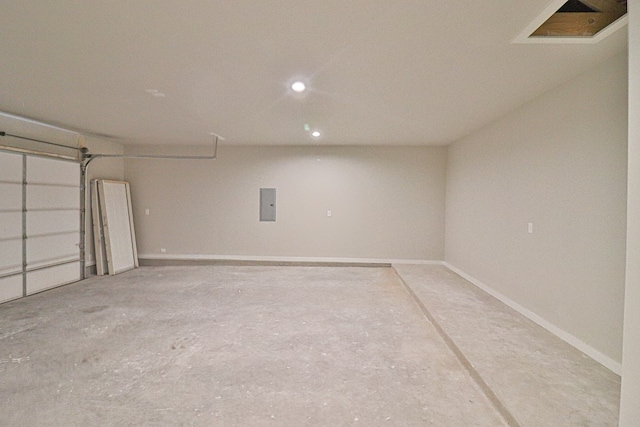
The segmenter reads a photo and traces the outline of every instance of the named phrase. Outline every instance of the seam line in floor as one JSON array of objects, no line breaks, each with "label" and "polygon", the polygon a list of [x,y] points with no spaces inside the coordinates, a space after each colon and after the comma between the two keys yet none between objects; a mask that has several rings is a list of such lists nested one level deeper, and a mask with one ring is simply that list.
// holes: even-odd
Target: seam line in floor
[{"label": "seam line in floor", "polygon": [[400,282],[412,299],[418,306],[427,320],[432,324],[449,349],[452,351],[456,358],[469,374],[484,394],[507,424],[512,427],[521,427],[521,425],[478,372],[460,349],[437,321],[425,305],[396,269],[392,265],[392,270]]}]

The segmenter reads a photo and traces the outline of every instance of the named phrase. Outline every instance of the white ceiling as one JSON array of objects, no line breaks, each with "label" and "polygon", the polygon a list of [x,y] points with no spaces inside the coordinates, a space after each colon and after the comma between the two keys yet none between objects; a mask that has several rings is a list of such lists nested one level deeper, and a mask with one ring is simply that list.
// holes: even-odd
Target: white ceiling
[{"label": "white ceiling", "polygon": [[[626,27],[596,44],[511,44],[512,40],[545,9],[550,0],[474,0],[440,1],[414,0],[140,0],[82,1],[3,0],[0,15],[0,110],[90,134],[106,136],[125,143],[156,144],[209,144],[211,131],[220,134],[230,144],[446,144],[456,140],[600,62],[627,49]],[[294,96],[288,86],[295,77],[306,81],[310,89],[304,96]],[[305,130],[305,124],[324,133],[316,142]],[[163,98],[151,95],[150,89],[166,94]]]}]

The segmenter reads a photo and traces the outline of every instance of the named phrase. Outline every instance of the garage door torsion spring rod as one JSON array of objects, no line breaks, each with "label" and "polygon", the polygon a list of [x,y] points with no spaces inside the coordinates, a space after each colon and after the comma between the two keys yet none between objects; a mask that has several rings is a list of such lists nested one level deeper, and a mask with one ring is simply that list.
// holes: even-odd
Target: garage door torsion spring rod
[{"label": "garage door torsion spring rod", "polygon": [[30,141],[46,144],[59,147],[68,149],[76,151],[80,151],[82,149],[75,147],[73,147],[61,144],[51,142],[32,138],[20,136],[18,135],[8,133],[4,131],[0,131],[0,136],[7,136]]}]

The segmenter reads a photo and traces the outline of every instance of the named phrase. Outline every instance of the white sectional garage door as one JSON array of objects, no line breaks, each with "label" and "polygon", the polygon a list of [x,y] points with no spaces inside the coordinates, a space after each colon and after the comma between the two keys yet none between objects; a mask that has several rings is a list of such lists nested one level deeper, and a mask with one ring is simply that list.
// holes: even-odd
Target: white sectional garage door
[{"label": "white sectional garage door", "polygon": [[23,219],[23,156],[0,152],[0,301],[5,301],[23,296],[23,280],[22,276],[23,268],[23,231],[22,227]]},{"label": "white sectional garage door", "polygon": [[46,289],[80,280],[81,276],[80,231],[80,172],[78,163],[68,161],[0,152],[0,302],[32,294]]}]

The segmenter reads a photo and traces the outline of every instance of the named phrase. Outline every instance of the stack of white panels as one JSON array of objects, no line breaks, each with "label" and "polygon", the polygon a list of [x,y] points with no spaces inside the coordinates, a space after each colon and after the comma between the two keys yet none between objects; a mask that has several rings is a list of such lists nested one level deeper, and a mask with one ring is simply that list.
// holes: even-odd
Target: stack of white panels
[{"label": "stack of white panels", "polygon": [[92,213],[97,275],[109,274],[113,275],[136,268],[138,264],[137,250],[131,203],[130,188],[128,182],[101,180],[92,180]]}]

